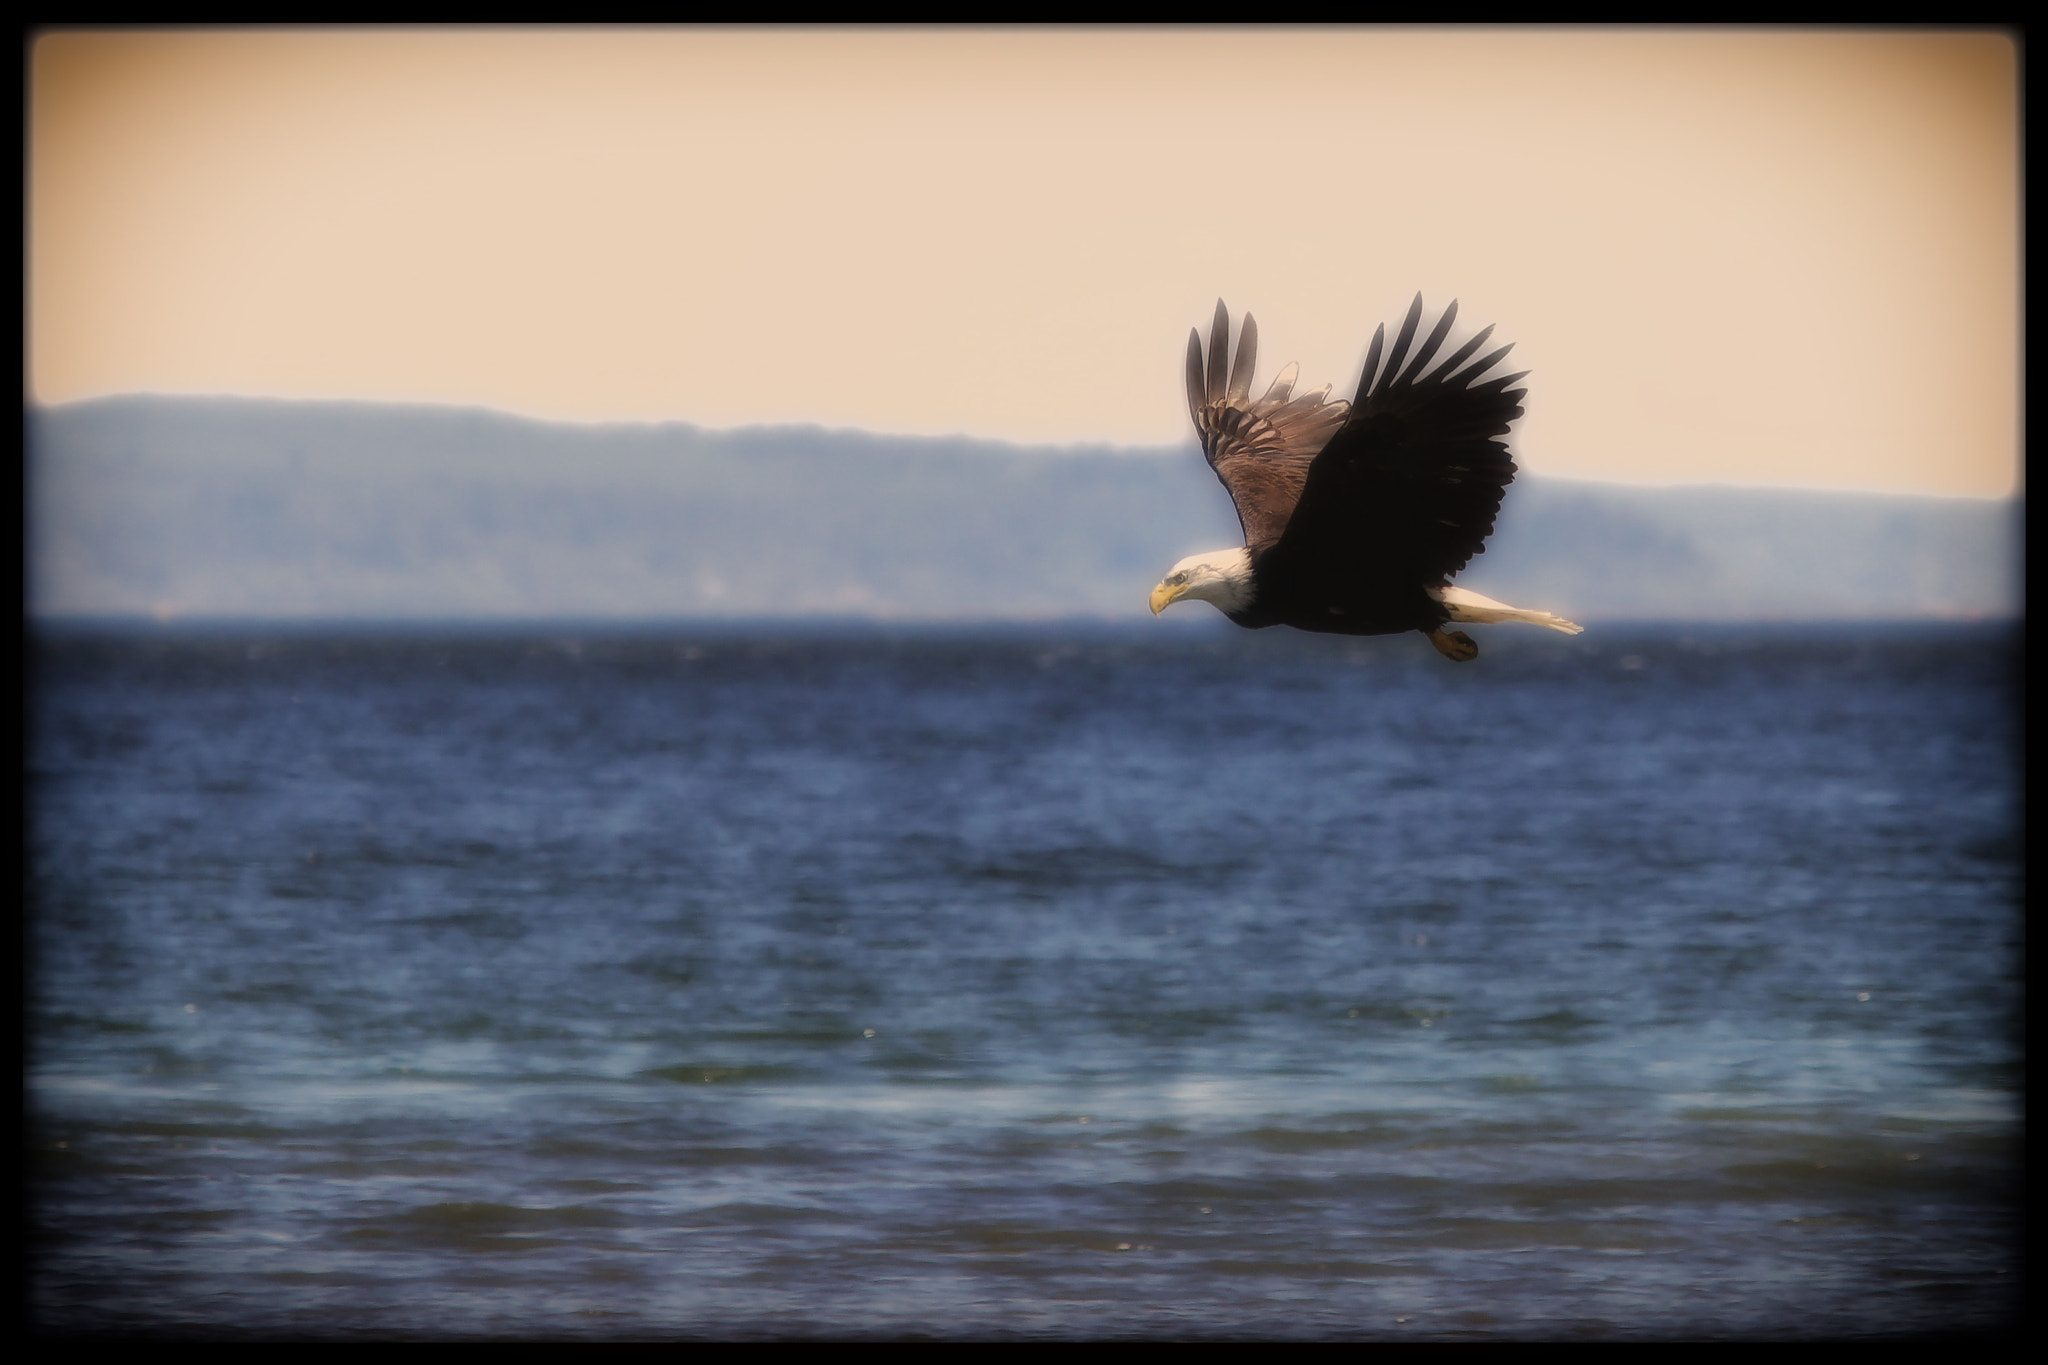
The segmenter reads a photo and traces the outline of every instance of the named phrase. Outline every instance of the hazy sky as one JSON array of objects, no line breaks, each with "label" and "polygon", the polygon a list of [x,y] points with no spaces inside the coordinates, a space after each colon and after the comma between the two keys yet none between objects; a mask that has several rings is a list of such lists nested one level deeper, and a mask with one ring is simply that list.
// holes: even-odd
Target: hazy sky
[{"label": "hazy sky", "polygon": [[1289,359],[1348,394],[1374,324],[1397,317],[1417,289],[1513,342],[1532,391],[1518,444],[1526,468],[1563,476],[2005,494],[2017,481],[2018,276],[2016,50],[2003,35],[1769,30],[629,30],[48,33],[31,62],[28,388],[42,404],[131,391],[430,401],[581,420],[678,419],[716,426],[789,421],[1018,440],[1159,443],[1187,438],[1181,352],[1218,297],[1259,317],[1264,378]]}]

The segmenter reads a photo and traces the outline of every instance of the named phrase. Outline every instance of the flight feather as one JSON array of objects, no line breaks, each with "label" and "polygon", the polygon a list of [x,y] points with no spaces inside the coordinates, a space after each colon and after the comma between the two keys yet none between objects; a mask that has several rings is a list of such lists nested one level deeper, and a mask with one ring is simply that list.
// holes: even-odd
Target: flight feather
[{"label": "flight feather", "polygon": [[1230,316],[1219,299],[1204,367],[1200,337],[1191,332],[1187,379],[1190,408],[1205,456],[1234,501],[1249,549],[1256,553],[1278,541],[1298,500],[1315,456],[1343,423],[1352,405],[1328,399],[1329,387],[1299,395],[1292,393],[1297,367],[1289,364],[1258,399],[1249,398],[1256,358],[1257,328],[1249,314],[1243,320],[1233,362],[1225,367],[1230,354]]}]

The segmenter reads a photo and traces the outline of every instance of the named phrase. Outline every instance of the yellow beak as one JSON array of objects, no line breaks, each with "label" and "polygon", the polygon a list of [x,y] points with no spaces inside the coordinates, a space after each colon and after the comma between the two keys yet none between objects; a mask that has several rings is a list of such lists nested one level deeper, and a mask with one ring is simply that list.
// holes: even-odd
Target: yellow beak
[{"label": "yellow beak", "polygon": [[1152,591],[1150,599],[1151,609],[1155,616],[1184,593],[1186,587],[1174,588],[1163,582]]}]

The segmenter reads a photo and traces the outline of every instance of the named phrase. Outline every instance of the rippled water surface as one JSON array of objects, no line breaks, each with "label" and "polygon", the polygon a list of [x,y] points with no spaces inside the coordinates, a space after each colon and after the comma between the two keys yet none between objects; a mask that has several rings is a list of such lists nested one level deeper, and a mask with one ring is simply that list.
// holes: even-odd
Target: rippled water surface
[{"label": "rippled water surface", "polygon": [[1032,632],[359,634],[154,632],[44,637],[30,735],[32,1312],[45,1331],[313,1336],[1821,1336],[2001,1330],[2015,1312],[2020,1116],[2014,637],[1992,628],[1489,634],[1478,663],[1448,665],[1420,641],[1072,629]]}]

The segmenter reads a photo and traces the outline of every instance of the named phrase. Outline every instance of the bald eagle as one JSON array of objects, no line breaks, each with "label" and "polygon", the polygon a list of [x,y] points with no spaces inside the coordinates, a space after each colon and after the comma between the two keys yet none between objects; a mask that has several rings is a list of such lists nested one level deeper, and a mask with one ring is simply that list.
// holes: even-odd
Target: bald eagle
[{"label": "bald eagle", "polygon": [[1383,326],[1374,332],[1354,401],[1329,401],[1330,387],[1294,396],[1297,367],[1290,363],[1258,400],[1249,397],[1257,349],[1256,323],[1244,316],[1234,360],[1229,359],[1230,315],[1218,300],[1205,364],[1198,331],[1190,334],[1187,362],[1188,404],[1205,456],[1234,501],[1245,536],[1244,547],[1193,555],[1178,562],[1150,596],[1154,614],[1184,597],[1210,601],[1242,627],[1285,625],[1316,632],[1363,635],[1421,631],[1454,662],[1476,658],[1477,644],[1448,623],[1530,622],[1575,635],[1582,627],[1549,613],[1506,606],[1448,581],[1482,549],[1516,468],[1502,439],[1521,412],[1520,374],[1480,381],[1512,348],[1505,345],[1466,365],[1493,332],[1488,326],[1427,374],[1457,315],[1455,300],[1411,352],[1424,310],[1419,293],[1388,349]]}]

